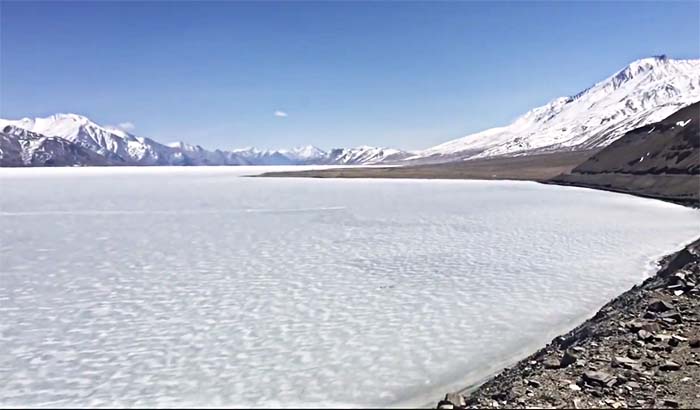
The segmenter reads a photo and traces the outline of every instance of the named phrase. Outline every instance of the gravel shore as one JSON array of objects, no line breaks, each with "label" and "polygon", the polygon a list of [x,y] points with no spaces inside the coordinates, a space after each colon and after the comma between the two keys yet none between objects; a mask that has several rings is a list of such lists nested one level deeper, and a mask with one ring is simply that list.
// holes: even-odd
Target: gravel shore
[{"label": "gravel shore", "polygon": [[662,259],[661,268],[655,275],[616,298],[601,308],[595,316],[568,333],[557,337],[547,346],[502,372],[474,390],[448,394],[436,407],[443,409],[475,408],[700,408],[700,238],[681,250]]}]

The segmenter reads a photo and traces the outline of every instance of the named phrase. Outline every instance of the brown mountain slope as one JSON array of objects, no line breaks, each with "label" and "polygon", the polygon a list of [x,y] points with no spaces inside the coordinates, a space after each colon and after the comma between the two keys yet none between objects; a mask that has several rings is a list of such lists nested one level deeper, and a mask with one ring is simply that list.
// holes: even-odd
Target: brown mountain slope
[{"label": "brown mountain slope", "polygon": [[569,173],[555,177],[550,182],[561,184],[573,185],[624,192],[638,195],[663,199],[696,206],[700,205],[700,101],[676,112],[662,121],[632,130],[616,141],[576,167]]}]

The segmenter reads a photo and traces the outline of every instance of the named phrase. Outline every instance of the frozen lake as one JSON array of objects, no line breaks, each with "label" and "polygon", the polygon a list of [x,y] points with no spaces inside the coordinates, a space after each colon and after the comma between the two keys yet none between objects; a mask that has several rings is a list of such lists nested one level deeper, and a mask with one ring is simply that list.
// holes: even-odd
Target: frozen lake
[{"label": "frozen lake", "polygon": [[378,406],[422,404],[439,398],[448,389],[471,382],[547,342],[653,271],[652,261],[698,236],[700,212],[667,203],[611,193],[522,182],[279,179],[239,178],[240,174],[261,172],[261,168],[210,168],[0,169],[0,406]]}]

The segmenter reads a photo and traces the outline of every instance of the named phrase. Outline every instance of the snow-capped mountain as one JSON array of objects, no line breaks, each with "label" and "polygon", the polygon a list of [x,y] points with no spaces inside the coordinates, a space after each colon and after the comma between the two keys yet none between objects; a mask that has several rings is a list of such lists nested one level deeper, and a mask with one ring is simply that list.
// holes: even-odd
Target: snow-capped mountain
[{"label": "snow-capped mountain", "polygon": [[166,165],[172,163],[174,150],[157,142],[147,138],[138,137],[118,129],[100,126],[86,117],[75,114],[56,114],[48,117],[32,119],[26,118],[14,121],[0,119],[0,129],[10,126],[26,130],[38,135],[50,137],[57,137],[105,157],[109,161],[116,163],[126,163],[136,165]]},{"label": "snow-capped mountain", "polygon": [[303,163],[311,163],[319,161],[326,157],[327,157],[328,153],[316,147],[311,145],[306,146],[293,148],[294,149],[287,149],[279,150],[280,153],[288,158],[296,162]]},{"label": "snow-capped mountain", "polygon": [[75,114],[57,114],[43,118],[12,120],[0,120],[0,165],[8,166],[31,165],[282,165],[308,164],[341,165],[429,162],[444,162],[475,158],[524,155],[534,153],[583,150],[607,146],[630,130],[662,120],[681,108],[700,100],[700,60],[677,60],[659,56],[636,61],[608,78],[573,96],[558,98],[521,116],[509,125],[483,131],[418,152],[411,153],[394,149],[365,146],[353,148],[336,148],[327,152],[313,146],[275,150],[262,150],[254,148],[210,151],[200,146],[181,142],[165,145],[148,138],[136,136],[120,129],[98,125],[86,117]]},{"label": "snow-capped mountain", "polygon": [[386,162],[400,161],[412,155],[408,152],[389,148],[380,148],[368,146],[361,146],[354,148],[340,148],[331,150],[328,154],[326,159],[326,163],[335,164],[351,165],[358,164],[376,164]]},{"label": "snow-capped mountain", "polygon": [[193,145],[182,142],[166,144],[172,151],[168,154],[170,159],[169,164],[174,165],[251,165],[246,159],[234,153],[220,150],[209,151],[198,145]]},{"label": "snow-capped mountain", "polygon": [[402,159],[410,154],[398,150],[363,146],[349,149],[341,148],[326,152],[313,146],[276,150],[261,150],[254,148],[235,149],[230,151],[215,150],[211,151],[200,146],[179,142],[165,145],[151,139],[137,136],[116,128],[102,126],[81,115],[73,114],[56,114],[44,118],[9,120],[0,119],[0,166],[85,165],[280,165],[315,164],[367,164],[380,162],[387,159]]},{"label": "snow-capped mountain", "polygon": [[262,150],[252,147],[246,147],[248,148],[235,149],[230,152],[243,159],[250,165],[293,165],[296,161],[286,156],[281,152],[277,150]]},{"label": "snow-capped mountain", "polygon": [[573,96],[558,98],[543,106],[533,109],[506,126],[490,129],[441,144],[420,152],[408,160],[441,161],[499,156],[511,156],[537,152],[581,150],[606,146],[632,129],[662,120],[681,108],[700,100],[700,60],[678,60],[659,56],[636,61],[608,78]]},{"label": "snow-capped mountain", "polygon": [[4,127],[0,133],[0,166],[48,165],[55,166],[65,166],[84,163],[95,165],[108,165],[113,157],[102,155],[60,137],[50,137],[13,126],[9,125]]}]

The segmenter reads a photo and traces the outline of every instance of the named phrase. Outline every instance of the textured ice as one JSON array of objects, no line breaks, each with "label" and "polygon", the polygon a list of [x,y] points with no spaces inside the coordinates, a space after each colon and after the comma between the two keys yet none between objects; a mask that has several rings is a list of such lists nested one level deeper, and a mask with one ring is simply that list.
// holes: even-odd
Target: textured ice
[{"label": "textured ice", "polygon": [[335,405],[374,406],[421,404],[437,398],[443,389],[478,379],[567,329],[650,272],[651,261],[698,235],[700,212],[665,203],[610,193],[521,182],[277,179],[237,178],[255,168],[108,169],[0,170],[0,406],[331,406]]}]

